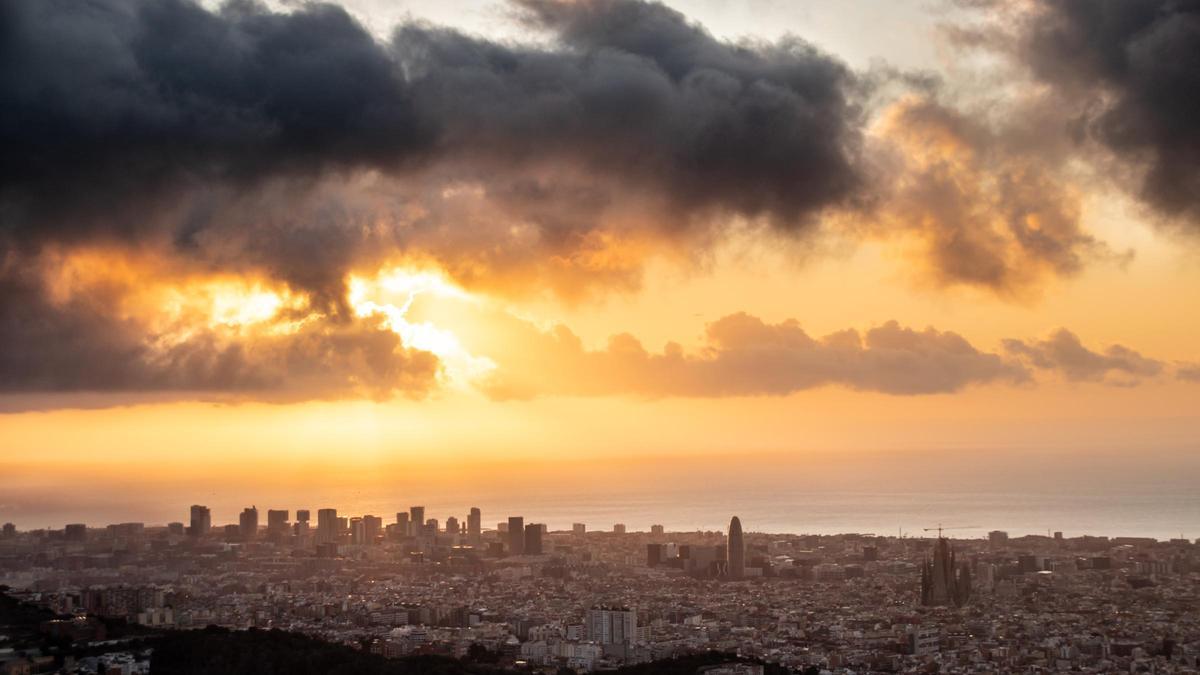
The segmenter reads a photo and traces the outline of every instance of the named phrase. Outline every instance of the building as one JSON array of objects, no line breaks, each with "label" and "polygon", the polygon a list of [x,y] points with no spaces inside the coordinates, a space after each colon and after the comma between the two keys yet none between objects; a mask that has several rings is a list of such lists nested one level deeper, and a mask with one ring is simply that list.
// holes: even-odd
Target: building
[{"label": "building", "polygon": [[289,526],[288,519],[290,513],[286,510],[269,509],[267,513],[268,518],[267,523],[267,528],[269,535],[278,536],[286,533]]},{"label": "building", "polygon": [[626,534],[626,524],[614,524],[613,529],[613,533],[618,534]]},{"label": "building", "polygon": [[239,518],[239,527],[243,540],[251,540],[256,537],[259,523],[258,512],[254,505],[243,510]]},{"label": "building", "polygon": [[199,505],[192,505],[190,509],[190,524],[188,533],[193,536],[204,536],[211,530],[211,514],[210,510],[207,506]]},{"label": "building", "polygon": [[609,645],[633,642],[636,638],[637,626],[637,618],[636,611],[625,607],[609,607],[597,606],[588,610],[585,623],[587,639],[601,645]]},{"label": "building", "polygon": [[372,515],[362,515],[364,544],[372,545],[378,543],[383,535],[384,531],[383,518]]},{"label": "building", "polygon": [[654,568],[664,562],[664,545],[660,543],[651,543],[647,545],[647,567]]},{"label": "building", "polygon": [[328,508],[318,510],[317,517],[318,515],[317,528],[315,538],[315,543],[319,544],[336,543],[338,538],[338,517],[336,509]]},{"label": "building", "polygon": [[409,513],[410,517],[411,531],[411,536],[422,536],[424,533],[423,528],[426,522],[424,506],[412,506]]},{"label": "building", "polygon": [[509,555],[520,555],[524,553],[524,519],[520,516],[513,516],[508,518],[508,531]]},{"label": "building", "polygon": [[482,531],[482,521],[481,510],[477,507],[472,507],[468,515],[467,522],[467,533],[470,543],[477,544],[481,541]]},{"label": "building", "polygon": [[542,555],[543,551],[543,526],[539,524],[531,524],[525,525],[524,534],[523,550],[525,555]]},{"label": "building", "polygon": [[988,538],[989,544],[996,546],[1002,546],[1007,544],[1009,536],[1007,532],[997,530],[988,532]]},{"label": "building", "polygon": [[963,606],[968,602],[971,591],[971,581],[969,569],[965,564],[961,567],[957,565],[955,555],[948,540],[943,537],[939,537],[935,547],[933,560],[926,560],[922,567],[921,586],[921,604],[927,606],[937,606],[948,605]]},{"label": "building", "polygon": [[410,514],[407,512],[397,512],[396,517],[396,526],[399,536],[403,537],[407,537],[412,535],[410,523]]},{"label": "building", "polygon": [[663,525],[659,524],[651,525],[651,534],[655,536],[661,536],[665,534],[665,529]]},{"label": "building", "polygon": [[67,524],[64,529],[64,539],[68,541],[77,542],[82,542],[86,540],[87,532],[86,524]]},{"label": "building", "polygon": [[742,579],[745,575],[745,547],[741,525],[739,518],[735,515],[731,520],[729,525],[727,546],[728,576],[734,579]]},{"label": "building", "polygon": [[581,536],[586,534],[586,524],[582,523],[574,523],[572,526],[572,534]]},{"label": "building", "polygon": [[460,533],[459,522],[457,518],[453,516],[449,516],[446,521],[445,530],[447,534],[456,535]]}]

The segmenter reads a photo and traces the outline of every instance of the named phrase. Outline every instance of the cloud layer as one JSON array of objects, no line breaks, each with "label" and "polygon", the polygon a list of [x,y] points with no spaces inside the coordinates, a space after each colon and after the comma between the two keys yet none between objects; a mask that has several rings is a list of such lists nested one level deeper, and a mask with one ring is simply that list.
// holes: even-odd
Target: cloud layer
[{"label": "cloud layer", "polygon": [[[442,366],[434,355],[407,345],[377,317],[357,315],[349,305],[347,278],[403,260],[436,267],[464,286],[511,295],[549,290],[575,301],[603,290],[636,288],[646,259],[658,250],[702,259],[727,232],[917,242],[912,267],[940,285],[967,285],[1013,296],[1113,255],[1081,222],[1081,187],[1065,168],[1075,156],[1057,131],[1031,133],[1018,120],[1052,119],[1052,98],[985,117],[956,104],[931,77],[856,72],[797,36],[773,41],[721,41],[671,8],[641,0],[510,0],[516,16],[537,40],[503,43],[428,24],[406,23],[381,42],[336,4],[302,3],[284,12],[241,1],[211,11],[190,0],[14,0],[0,4],[0,377],[0,389],[11,392],[202,391],[275,400],[425,394],[436,387]],[[563,383],[533,362],[529,374],[504,371],[489,386],[498,397],[559,393],[634,393],[651,396],[777,394],[828,384],[895,394],[950,392],[979,382],[1025,382],[1032,368],[1056,368],[1078,380],[1147,377],[1151,361],[1120,351],[1083,358],[1055,342],[1014,341],[1004,355],[981,352],[953,333],[885,326],[812,339],[795,324],[772,325],[737,315],[710,326],[703,354],[649,353],[633,338],[619,337],[606,352],[586,351],[567,333],[530,337],[583,376]],[[990,33],[991,44],[1015,45],[1036,78],[1099,100],[1083,121],[1089,135],[1145,177],[1144,200],[1176,218],[1196,216],[1198,153],[1194,90],[1195,14],[1187,3],[1141,6],[1107,0],[1036,5]],[[231,276],[260,281],[296,300],[265,325],[221,327],[193,311],[164,326],[153,301],[133,301],[143,287],[181,285],[176,269],[198,278]],[[57,259],[108,250],[111,260],[153,258],[135,280],[103,277],[61,288],[54,279]],[[898,85],[905,95],[874,107],[886,85]]]},{"label": "cloud layer", "polygon": [[915,330],[892,320],[862,332],[850,328],[821,337],[809,336],[795,319],[772,324],[745,313],[728,315],[708,325],[701,346],[692,352],[673,342],[657,353],[649,351],[629,333],[614,335],[605,349],[590,350],[564,325],[545,331],[510,317],[494,334],[503,343],[527,346],[497,358],[500,367],[479,385],[491,396],[499,400],[531,398],[544,395],[673,397],[780,396],[831,385],[898,396],[954,393],[969,387],[990,384],[1033,385],[1037,369],[1073,382],[1097,382],[1132,387],[1165,371],[1162,363],[1117,344],[1098,352],[1086,348],[1074,334],[1062,328],[1043,340],[1005,340],[1003,352],[994,353],[979,349],[957,333],[930,328]]}]

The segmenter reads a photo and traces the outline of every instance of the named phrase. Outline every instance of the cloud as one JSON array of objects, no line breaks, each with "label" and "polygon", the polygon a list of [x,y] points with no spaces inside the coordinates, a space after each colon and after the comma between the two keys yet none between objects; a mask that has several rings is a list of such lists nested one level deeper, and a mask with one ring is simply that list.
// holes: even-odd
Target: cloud
[{"label": "cloud", "polygon": [[864,332],[845,330],[819,338],[810,337],[794,319],[773,325],[741,312],[709,323],[701,349],[689,355],[678,343],[669,343],[661,353],[648,352],[631,334],[615,335],[604,350],[586,350],[577,336],[561,325],[548,332],[514,320],[506,334],[512,343],[523,342],[527,348],[509,360],[499,359],[499,367],[480,386],[495,399],[519,399],[545,395],[599,396],[624,394],[653,397],[783,396],[799,391],[832,385],[896,395],[952,393],[973,385],[995,382],[1024,383],[1030,379],[1025,367],[1001,356],[979,351],[958,334],[930,329],[918,331],[889,322]]},{"label": "cloud", "polygon": [[795,38],[764,44],[722,42],[665,6],[633,0],[516,3],[525,20],[552,40],[539,46],[494,42],[425,24],[401,24],[389,42],[378,42],[341,7],[311,2],[281,13],[253,3],[233,2],[211,12],[188,0],[98,0],[94,2],[20,0],[4,3],[0,125],[0,246],[35,251],[44,244],[91,245],[113,241],[160,247],[195,260],[267,271],[341,313],[345,272],[381,250],[424,250],[450,266],[503,276],[524,267],[533,253],[552,284],[577,286],[593,272],[598,280],[637,280],[633,269],[575,265],[559,275],[545,260],[574,260],[601,239],[675,238],[740,217],[792,230],[806,227],[823,211],[852,201],[863,186],[857,158],[862,116],[848,96],[856,78],[842,63]]},{"label": "cloud", "polygon": [[[399,395],[420,397],[436,386],[440,365],[434,354],[402,346],[399,336],[374,316],[345,322],[306,308],[282,312],[274,320],[238,326],[216,325],[187,311],[162,321],[162,316],[128,310],[133,290],[117,280],[90,282],[63,292],[47,287],[39,276],[13,273],[0,279],[0,393],[43,394],[113,393],[107,404],[144,399],[184,399],[293,401],[350,397],[384,399]],[[47,399],[40,403],[52,407],[57,403]]]},{"label": "cloud", "polygon": [[1180,364],[1176,370],[1176,374],[1177,378],[1183,381],[1200,383],[1200,364]]},{"label": "cloud", "polygon": [[1065,329],[1059,329],[1047,338],[1039,340],[1005,340],[1004,347],[1009,354],[1024,359],[1033,367],[1061,372],[1069,381],[1092,382],[1102,382],[1124,386],[1138,384],[1141,380],[1159,375],[1163,369],[1163,363],[1121,345],[1113,345],[1101,352],[1092,351],[1083,345],[1078,336]]},{"label": "cloud", "polygon": [[[1086,232],[1081,221],[1081,192],[1063,176],[1061,158],[1032,148],[1028,130],[1003,122],[991,122],[982,111],[975,115],[927,96],[903,98],[887,108],[877,124],[873,146],[884,165],[880,202],[857,225],[872,235],[886,238],[911,237],[918,242],[917,268],[939,285],[964,285],[991,289],[1005,295],[1024,295],[1049,278],[1075,275],[1089,261],[1118,258],[1107,246]],[[1039,117],[1036,103],[1028,101],[1020,116]]]},{"label": "cloud", "polygon": [[1035,0],[1031,2],[982,2],[988,11],[981,22],[971,26],[955,26],[950,31],[956,44],[1003,53],[1027,69],[1036,81],[1057,92],[1065,122],[1069,122],[1079,140],[1101,147],[1120,161],[1115,173],[1119,182],[1134,185],[1138,197],[1168,219],[1196,228],[1200,223],[1200,124],[1200,103],[1192,93],[1200,88],[1200,15],[1195,2],[1171,0]]}]

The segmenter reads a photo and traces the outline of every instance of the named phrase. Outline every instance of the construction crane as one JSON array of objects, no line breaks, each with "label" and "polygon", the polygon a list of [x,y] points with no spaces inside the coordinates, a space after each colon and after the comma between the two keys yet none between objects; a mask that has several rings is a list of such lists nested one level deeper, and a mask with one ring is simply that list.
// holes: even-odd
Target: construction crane
[{"label": "construction crane", "polygon": [[923,528],[923,531],[928,532],[937,530],[939,539],[942,538],[942,534],[943,530],[966,529],[977,529],[981,526],[974,525],[970,526],[955,526],[943,527],[940,523],[935,527]]}]

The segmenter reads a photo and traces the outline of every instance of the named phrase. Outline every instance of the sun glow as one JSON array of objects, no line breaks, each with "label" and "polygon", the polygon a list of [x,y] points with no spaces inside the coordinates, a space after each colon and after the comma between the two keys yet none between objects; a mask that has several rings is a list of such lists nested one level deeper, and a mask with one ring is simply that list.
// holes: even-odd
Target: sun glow
[{"label": "sun glow", "polygon": [[374,315],[382,316],[388,327],[400,336],[405,346],[433,353],[441,360],[448,383],[462,388],[497,366],[491,359],[469,353],[456,334],[446,327],[436,325],[432,322],[412,320],[410,313],[416,300],[421,296],[459,303],[474,303],[478,299],[454,285],[438,273],[397,268],[385,271],[373,278],[350,276],[348,300],[356,315],[362,317]]}]

